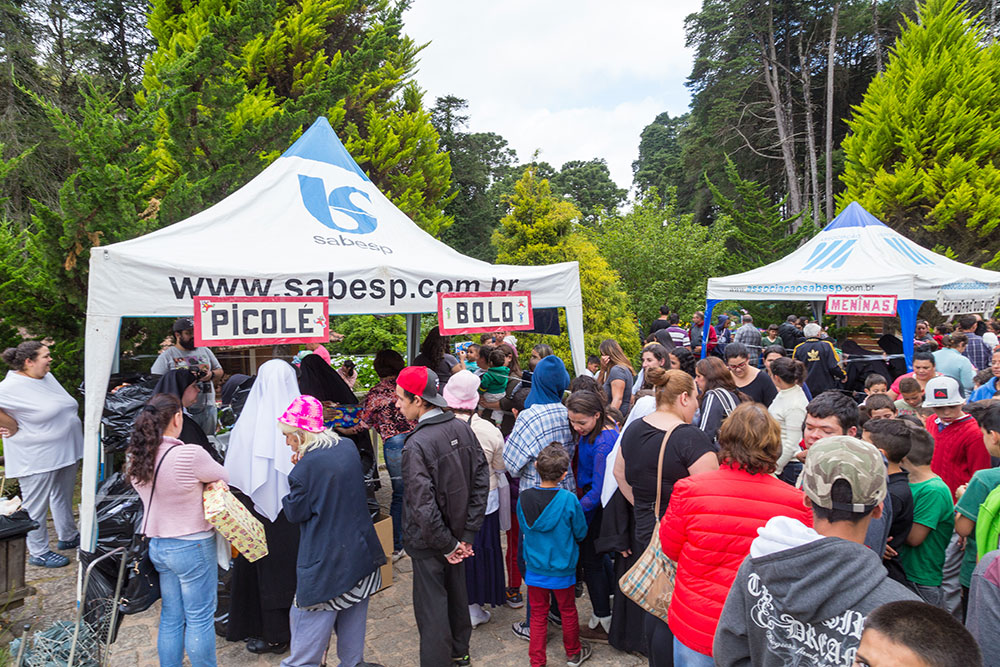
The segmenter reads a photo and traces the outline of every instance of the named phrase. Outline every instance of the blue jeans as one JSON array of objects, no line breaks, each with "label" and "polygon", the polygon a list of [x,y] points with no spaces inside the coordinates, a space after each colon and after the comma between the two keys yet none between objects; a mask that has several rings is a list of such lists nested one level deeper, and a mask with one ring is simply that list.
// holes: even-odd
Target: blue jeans
[{"label": "blue jeans", "polygon": [[402,453],[406,434],[399,434],[383,441],[383,453],[387,471],[390,477],[392,492],[390,507],[390,514],[393,531],[393,547],[394,551],[402,550],[402,527],[401,523],[403,496],[403,482],[401,469]]},{"label": "blue jeans", "polygon": [[715,667],[715,660],[710,656],[700,653],[689,648],[674,637],[674,663],[675,667]]},{"label": "blue jeans", "polygon": [[217,664],[214,627],[214,614],[216,606],[217,572],[215,535],[201,540],[187,540],[172,538],[150,538],[149,555],[158,573],[162,600],[157,648],[160,665],[164,667],[181,667],[185,651],[193,667],[213,667]]}]

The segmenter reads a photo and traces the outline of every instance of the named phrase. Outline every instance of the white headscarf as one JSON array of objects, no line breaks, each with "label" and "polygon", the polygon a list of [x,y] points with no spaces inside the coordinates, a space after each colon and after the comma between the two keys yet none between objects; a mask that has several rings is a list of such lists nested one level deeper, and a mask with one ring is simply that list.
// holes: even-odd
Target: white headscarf
[{"label": "white headscarf", "polygon": [[630,424],[656,411],[656,400],[654,396],[645,396],[638,399],[630,410],[625,423],[611,452],[607,455],[605,472],[601,496],[602,506],[606,506],[614,493],[619,487],[613,473],[615,463],[619,454],[623,435]]},{"label": "white headscarf", "polygon": [[277,420],[300,393],[294,368],[283,360],[273,359],[261,365],[244,407],[231,433],[230,442],[225,461],[225,467],[229,474],[229,483],[250,496],[257,511],[273,522],[282,509],[281,500],[289,491],[287,476],[292,468],[291,453],[279,428]]}]

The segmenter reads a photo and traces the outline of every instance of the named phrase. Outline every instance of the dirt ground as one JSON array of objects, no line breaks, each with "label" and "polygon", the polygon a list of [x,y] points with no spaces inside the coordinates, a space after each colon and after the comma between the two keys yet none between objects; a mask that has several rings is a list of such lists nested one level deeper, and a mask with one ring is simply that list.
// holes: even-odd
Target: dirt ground
[{"label": "dirt ground", "polygon": [[[393,578],[393,585],[373,596],[368,611],[365,660],[389,667],[409,667],[417,664],[418,636],[411,603],[412,586],[411,563],[407,557],[396,563]],[[11,630],[20,635],[22,625],[30,622],[33,632],[49,628],[54,621],[74,621],[76,614],[76,558],[67,568],[49,569],[28,566],[27,580],[38,592],[26,600],[23,607],[0,614],[4,635],[3,646],[9,641]],[[474,664],[501,667],[528,664],[527,642],[514,636],[510,624],[524,619],[524,611],[501,607],[492,610],[492,620],[473,631],[470,653]],[[125,618],[117,640],[110,649],[110,666],[157,666],[156,641],[160,606],[158,602],[146,612]],[[243,642],[230,642],[217,637],[218,664],[226,666],[247,665],[278,665],[287,654],[260,656],[248,653]],[[646,664],[645,658],[622,653],[606,645],[594,644],[594,655],[587,664],[597,666],[637,667]],[[550,665],[563,664],[563,655],[560,632],[550,628],[548,650]],[[388,514],[389,481],[383,469],[383,486],[378,499]],[[590,618],[590,607],[586,595],[576,601],[581,619]]]}]

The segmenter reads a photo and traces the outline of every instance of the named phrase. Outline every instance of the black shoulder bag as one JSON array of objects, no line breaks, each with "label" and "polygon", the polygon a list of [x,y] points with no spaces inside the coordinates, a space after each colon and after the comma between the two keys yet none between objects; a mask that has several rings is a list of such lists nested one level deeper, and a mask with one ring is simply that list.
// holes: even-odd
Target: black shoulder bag
[{"label": "black shoulder bag", "polygon": [[119,605],[122,614],[133,614],[145,611],[160,598],[160,591],[158,574],[149,556],[149,539],[145,534],[145,530],[155,494],[156,481],[160,468],[170,452],[179,445],[173,445],[164,454],[155,468],[148,506],[144,514],[142,530],[134,536],[126,555],[126,563],[127,581]]}]

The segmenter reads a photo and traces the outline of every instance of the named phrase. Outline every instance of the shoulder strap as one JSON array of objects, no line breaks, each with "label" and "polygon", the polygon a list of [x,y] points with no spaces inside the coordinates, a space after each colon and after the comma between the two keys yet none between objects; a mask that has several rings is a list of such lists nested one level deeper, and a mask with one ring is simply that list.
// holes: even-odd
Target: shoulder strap
[{"label": "shoulder strap", "polygon": [[155,468],[154,475],[152,482],[149,502],[144,515],[141,534],[145,535],[145,529],[150,513],[155,492],[156,481],[158,476],[159,470],[167,456],[172,450],[181,445],[172,445],[163,455]]},{"label": "shoulder strap", "polygon": [[658,519],[660,515],[659,511],[662,491],[662,463],[664,456],[667,443],[669,438],[676,426],[676,423],[666,431],[661,442],[658,458],[657,469],[657,488],[655,507],[655,517]]}]

